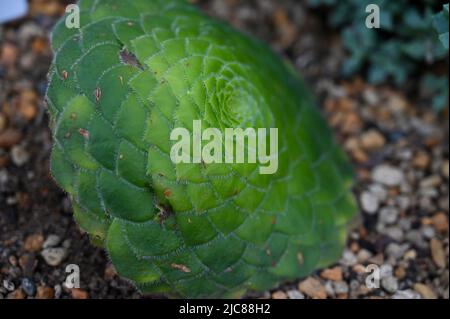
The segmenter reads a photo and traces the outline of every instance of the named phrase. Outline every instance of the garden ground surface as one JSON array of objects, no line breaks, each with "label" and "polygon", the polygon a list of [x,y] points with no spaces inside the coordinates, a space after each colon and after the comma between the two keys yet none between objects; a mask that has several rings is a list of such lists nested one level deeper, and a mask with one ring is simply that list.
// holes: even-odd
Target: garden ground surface
[{"label": "garden ground surface", "polygon": [[[353,161],[357,175],[355,193],[361,205],[361,219],[350,233],[347,247],[339,262],[327,269],[319,270],[310,276],[263,293],[248,296],[254,298],[449,298],[449,281],[448,258],[449,251],[448,220],[449,205],[448,114],[432,113],[428,100],[416,92],[395,89],[389,86],[373,87],[357,77],[345,81],[339,80],[339,64],[344,56],[339,37],[323,27],[323,22],[297,1],[262,0],[258,1],[218,0],[198,1],[205,10],[266,41],[278,52],[291,61],[316,93],[318,102],[341,143]],[[87,236],[78,229],[72,217],[69,199],[54,183],[49,173],[49,155],[51,147],[51,134],[47,126],[48,119],[43,98],[46,86],[46,73],[52,60],[47,34],[64,7],[56,0],[32,0],[29,17],[0,28],[0,298],[141,298],[140,294],[128,283],[118,277],[103,251],[91,245]],[[68,264],[78,264],[81,272],[81,288],[70,290],[62,285],[66,277],[65,268]],[[367,289],[365,267],[370,264],[380,265],[382,278],[379,289]]]}]

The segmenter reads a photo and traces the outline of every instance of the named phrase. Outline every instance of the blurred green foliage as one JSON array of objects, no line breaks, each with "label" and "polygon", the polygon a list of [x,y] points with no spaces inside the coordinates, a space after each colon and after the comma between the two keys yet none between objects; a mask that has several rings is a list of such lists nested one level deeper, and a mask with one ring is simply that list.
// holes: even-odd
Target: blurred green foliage
[{"label": "blurred green foliage", "polygon": [[[308,0],[311,7],[326,7],[330,9],[327,17],[330,25],[342,29],[342,37],[345,47],[351,53],[342,65],[342,74],[346,76],[365,71],[368,81],[374,84],[379,84],[392,79],[396,85],[401,85],[413,77],[421,77],[419,83],[423,84],[428,93],[433,94],[433,107],[439,111],[448,105],[448,75],[438,76],[425,70],[437,62],[444,61],[448,62],[448,6],[434,0],[415,1],[401,0],[348,0],[344,1],[332,0]],[[368,29],[365,22],[368,15],[365,8],[370,4],[377,4],[380,9],[380,29]]]}]

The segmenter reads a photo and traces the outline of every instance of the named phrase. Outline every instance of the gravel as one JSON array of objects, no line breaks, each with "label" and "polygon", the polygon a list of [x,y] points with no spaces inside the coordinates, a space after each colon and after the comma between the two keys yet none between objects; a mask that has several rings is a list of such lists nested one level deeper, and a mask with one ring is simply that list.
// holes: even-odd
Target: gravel
[{"label": "gravel", "polygon": [[64,248],[61,247],[57,248],[47,248],[42,251],[41,254],[47,264],[51,266],[57,266],[61,264],[61,263],[67,255],[67,250]]},{"label": "gravel", "polygon": [[389,277],[383,277],[381,281],[381,284],[383,288],[384,289],[389,293],[391,294],[396,292],[398,289],[398,282],[396,278],[392,276],[387,276]]},{"label": "gravel", "polygon": [[21,287],[24,292],[29,296],[34,296],[36,293],[36,286],[33,280],[32,280],[28,278],[23,278],[21,282]]}]

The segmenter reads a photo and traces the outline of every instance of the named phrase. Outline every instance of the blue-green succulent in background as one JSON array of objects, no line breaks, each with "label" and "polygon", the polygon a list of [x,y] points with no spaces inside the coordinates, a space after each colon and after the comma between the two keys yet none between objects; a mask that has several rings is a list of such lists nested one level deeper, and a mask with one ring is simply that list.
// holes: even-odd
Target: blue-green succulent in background
[{"label": "blue-green succulent in background", "polygon": [[[390,1],[386,0],[350,0],[346,1],[328,0],[309,0],[308,4],[312,7],[324,6],[330,8],[328,17],[330,26],[342,29],[342,37],[345,47],[349,53],[349,57],[343,62],[342,73],[347,76],[367,70],[366,74],[368,81],[374,84],[380,84],[388,80],[393,80],[396,85],[403,85],[408,79],[425,73],[420,83],[432,85],[431,91],[434,95],[433,102],[433,108],[442,109],[448,105],[448,75],[439,77],[423,70],[437,62],[448,60],[448,4],[442,9],[443,4],[438,1],[425,0],[418,4],[413,4],[409,1],[405,0]],[[368,29],[364,23],[368,15],[365,8],[370,4],[377,4],[380,9],[380,29]]]},{"label": "blue-green succulent in background", "polygon": [[449,4],[444,5],[444,6],[442,11],[438,13],[434,16],[434,25],[438,33],[439,37],[439,39],[447,50],[449,49]]}]

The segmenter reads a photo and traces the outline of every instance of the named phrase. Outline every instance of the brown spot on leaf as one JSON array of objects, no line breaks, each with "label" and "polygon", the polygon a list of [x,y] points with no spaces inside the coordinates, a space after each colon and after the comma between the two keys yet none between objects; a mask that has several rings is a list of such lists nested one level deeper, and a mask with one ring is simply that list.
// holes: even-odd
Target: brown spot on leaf
[{"label": "brown spot on leaf", "polygon": [[89,139],[89,132],[86,130],[82,128],[78,128],[80,129],[78,131],[81,136],[86,139]]},{"label": "brown spot on leaf", "polygon": [[174,269],[179,270],[185,273],[190,273],[191,271],[192,270],[185,265],[173,263],[172,262],[171,267]]},{"label": "brown spot on leaf", "polygon": [[166,198],[170,198],[172,195],[172,190],[170,189],[165,189],[164,191],[164,195]]},{"label": "brown spot on leaf", "polygon": [[94,94],[97,104],[101,98],[102,94],[102,92],[100,88],[98,87],[97,87],[94,92]]}]

